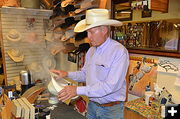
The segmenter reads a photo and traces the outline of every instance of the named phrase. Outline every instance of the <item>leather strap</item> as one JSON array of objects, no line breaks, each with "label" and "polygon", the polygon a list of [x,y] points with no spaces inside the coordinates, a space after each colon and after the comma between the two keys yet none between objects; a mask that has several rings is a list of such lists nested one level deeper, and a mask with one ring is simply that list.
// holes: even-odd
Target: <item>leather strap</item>
[{"label": "leather strap", "polygon": [[102,104],[96,103],[98,102],[90,101],[92,102],[99,106],[105,107],[109,107],[113,106],[117,104],[123,103],[125,101],[116,101]]}]

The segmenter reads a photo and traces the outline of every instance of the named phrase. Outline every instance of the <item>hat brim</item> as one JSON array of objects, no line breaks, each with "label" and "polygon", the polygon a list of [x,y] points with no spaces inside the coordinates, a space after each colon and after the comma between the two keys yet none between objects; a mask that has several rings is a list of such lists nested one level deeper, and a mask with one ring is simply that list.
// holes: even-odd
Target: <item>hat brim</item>
[{"label": "hat brim", "polygon": [[6,36],[7,39],[11,41],[16,42],[21,40],[21,36],[20,33],[18,33],[19,37],[15,39],[11,38],[7,35]]},{"label": "hat brim", "polygon": [[74,27],[74,32],[83,32],[91,28],[99,26],[105,26],[103,25],[108,26],[122,26],[122,22],[121,22],[117,20],[110,19],[102,21],[97,22],[89,25],[86,24],[86,19],[82,20],[76,24],[75,29]]}]

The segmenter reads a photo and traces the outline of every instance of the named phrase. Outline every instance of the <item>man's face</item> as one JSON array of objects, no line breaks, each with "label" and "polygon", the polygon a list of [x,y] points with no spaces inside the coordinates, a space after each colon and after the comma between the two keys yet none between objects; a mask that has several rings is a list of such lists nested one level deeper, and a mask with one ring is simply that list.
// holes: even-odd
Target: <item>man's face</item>
[{"label": "man's face", "polygon": [[92,46],[97,47],[104,43],[106,39],[105,36],[105,34],[108,32],[104,32],[104,27],[100,27],[102,26],[98,27],[95,27],[88,30],[87,29],[88,37]]}]

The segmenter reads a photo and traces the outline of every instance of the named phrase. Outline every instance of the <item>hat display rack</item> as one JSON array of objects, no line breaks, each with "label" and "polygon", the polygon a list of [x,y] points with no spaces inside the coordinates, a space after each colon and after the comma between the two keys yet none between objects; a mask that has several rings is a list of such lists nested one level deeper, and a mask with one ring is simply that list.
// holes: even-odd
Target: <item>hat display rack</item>
[{"label": "hat display rack", "polygon": [[[85,38],[87,38],[87,32],[77,33],[74,32],[74,27],[80,20],[85,19],[85,11],[88,9],[94,8],[98,8],[98,1],[96,0],[54,0],[51,9],[53,10],[53,14],[50,16],[50,20],[52,20],[52,22],[54,38],[53,42],[57,41],[58,40],[63,43],[64,48],[63,53],[67,53],[68,55],[68,61],[70,61],[78,64],[82,64],[84,63],[79,63],[80,60],[76,59],[79,57],[77,57],[79,52],[77,52],[79,45],[89,41]],[[86,55],[82,55],[80,56],[84,56]],[[72,56],[73,54],[73,57],[69,57]],[[83,53],[85,52],[83,51],[82,51]],[[56,35],[57,37],[54,36]]]}]

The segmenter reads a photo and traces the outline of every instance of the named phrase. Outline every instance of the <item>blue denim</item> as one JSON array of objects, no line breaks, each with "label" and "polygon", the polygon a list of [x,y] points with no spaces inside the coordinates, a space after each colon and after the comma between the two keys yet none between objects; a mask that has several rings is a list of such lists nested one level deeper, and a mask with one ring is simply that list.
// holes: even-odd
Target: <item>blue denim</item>
[{"label": "blue denim", "polygon": [[88,105],[88,108],[86,118],[89,119],[124,119],[124,102],[123,102],[119,104],[114,105],[110,107],[105,107],[99,106],[95,103],[90,101]]}]

